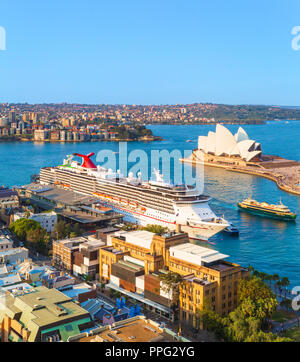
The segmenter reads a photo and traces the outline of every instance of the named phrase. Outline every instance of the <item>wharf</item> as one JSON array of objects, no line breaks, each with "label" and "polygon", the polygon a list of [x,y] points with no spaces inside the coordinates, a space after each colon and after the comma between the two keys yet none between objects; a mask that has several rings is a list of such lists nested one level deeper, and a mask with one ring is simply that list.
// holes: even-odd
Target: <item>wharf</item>
[{"label": "wharf", "polygon": [[208,161],[201,157],[198,157],[195,150],[190,157],[181,159],[179,161],[194,164],[202,164],[206,166],[222,168],[229,171],[249,174],[266,178],[272,180],[277,184],[278,188],[286,192],[297,195],[300,195],[300,162],[289,160],[277,156],[263,155],[264,159],[260,162],[249,162],[244,166],[222,161],[220,157],[211,157],[214,161]]}]

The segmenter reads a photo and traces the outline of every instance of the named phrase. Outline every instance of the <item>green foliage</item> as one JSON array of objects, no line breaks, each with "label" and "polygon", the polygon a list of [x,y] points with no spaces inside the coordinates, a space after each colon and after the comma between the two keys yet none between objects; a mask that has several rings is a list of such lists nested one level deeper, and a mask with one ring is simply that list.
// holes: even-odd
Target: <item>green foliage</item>
[{"label": "green foliage", "polygon": [[169,295],[172,295],[172,300],[170,300],[170,302],[174,307],[177,305],[178,301],[178,295],[179,287],[182,282],[182,277],[180,274],[169,271],[168,273],[159,275],[159,279],[163,282],[162,290]]},{"label": "green foliage", "polygon": [[123,125],[122,125],[112,128],[112,131],[117,133],[117,138],[121,139],[125,139],[134,140],[140,137],[148,136],[152,136],[152,131],[149,129],[142,125],[137,125],[132,128],[129,129]]},{"label": "green foliage", "polygon": [[15,233],[16,236],[28,246],[36,250],[36,251],[45,255],[48,255],[49,249],[48,244],[50,240],[46,230],[42,228],[40,224],[37,221],[23,218],[17,220],[10,225],[10,230]]},{"label": "green foliage", "polygon": [[57,240],[66,238],[71,237],[75,237],[80,236],[82,235],[82,231],[79,225],[80,224],[75,224],[67,223],[63,220],[59,220],[56,224],[52,232],[52,237]]},{"label": "green foliage", "polygon": [[292,339],[285,337],[281,337],[276,335],[272,333],[262,332],[264,331],[260,331],[252,334],[245,339],[244,342],[292,342]]},{"label": "green foliage", "polygon": [[26,241],[29,233],[34,231],[38,231],[42,233],[44,230],[37,221],[24,218],[22,218],[17,220],[10,225],[10,230],[14,232],[17,237],[22,241]]},{"label": "green foliage", "polygon": [[213,312],[213,311],[206,307],[201,311],[198,311],[197,316],[200,323],[203,327],[206,330],[214,332],[216,336],[217,337],[222,340],[226,340],[226,333],[225,335],[227,324],[228,326],[228,318],[224,317],[223,318],[220,314]]},{"label": "green foliage", "polygon": [[160,225],[152,224],[146,225],[148,226],[143,227],[143,231],[144,230],[154,233],[158,235],[162,235],[168,232],[169,231],[167,227],[164,227]]},{"label": "green foliage", "polygon": [[277,305],[277,301],[271,289],[260,279],[253,277],[249,279],[240,281],[238,290],[240,305],[232,312],[227,316],[221,316],[205,307],[199,314],[201,322],[202,321],[204,328],[215,332],[218,337],[226,341],[237,342],[248,342],[289,341],[289,339],[283,339],[272,333],[267,333],[262,330],[262,326],[266,325],[266,320],[275,312]]},{"label": "green foliage", "polygon": [[277,307],[277,301],[276,297],[270,288],[261,280],[255,277],[254,277],[249,280],[241,280],[239,284],[238,292],[241,310],[246,318],[255,318],[259,320],[263,323],[274,313]]}]

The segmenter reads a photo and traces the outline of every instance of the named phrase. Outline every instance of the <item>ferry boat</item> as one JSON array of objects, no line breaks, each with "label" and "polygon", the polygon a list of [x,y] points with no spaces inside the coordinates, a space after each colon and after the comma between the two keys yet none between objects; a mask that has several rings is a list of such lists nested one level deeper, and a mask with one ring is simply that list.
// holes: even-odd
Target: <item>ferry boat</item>
[{"label": "ferry boat", "polygon": [[289,208],[281,203],[278,205],[269,204],[265,202],[258,202],[250,198],[249,198],[239,203],[238,202],[238,207],[242,210],[261,216],[264,216],[282,220],[291,221],[295,221],[296,217],[296,214],[290,211]]},{"label": "ferry boat", "polygon": [[[76,153],[67,157],[61,166],[41,168],[39,182],[44,185],[55,185],[59,187],[62,183],[70,185],[69,189],[75,192],[92,196],[100,200],[115,211],[124,214],[124,221],[145,225],[150,224],[157,224],[175,230],[177,225],[181,225],[181,230],[188,233],[190,238],[202,240],[206,240],[230,225],[224,218],[216,216],[209,206],[210,196],[202,195],[194,186],[184,185],[175,185],[164,182],[163,177],[158,170],[154,170],[156,180],[142,181],[140,172],[136,178],[131,172],[126,178],[119,171],[115,172],[94,164],[90,158],[94,153],[83,155]],[[82,158],[82,164],[72,159],[74,155]]]}]

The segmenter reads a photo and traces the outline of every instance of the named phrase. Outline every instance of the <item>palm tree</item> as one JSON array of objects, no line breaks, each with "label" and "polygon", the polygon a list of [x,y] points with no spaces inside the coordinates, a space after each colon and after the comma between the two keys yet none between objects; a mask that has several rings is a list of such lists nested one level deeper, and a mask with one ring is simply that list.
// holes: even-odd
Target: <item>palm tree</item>
[{"label": "palm tree", "polygon": [[281,298],[282,289],[281,286],[282,288],[282,282],[279,280],[278,280],[275,285],[279,290],[279,294]]},{"label": "palm tree", "polygon": [[[273,274],[272,277],[272,281],[277,282],[280,278],[278,274]],[[275,292],[276,290],[276,282],[275,284]]]},{"label": "palm tree", "polygon": [[267,274],[263,272],[260,272],[259,274],[259,278],[263,281],[267,280],[266,279]]},{"label": "palm tree", "polygon": [[252,274],[254,270],[255,270],[253,266],[249,264],[248,267],[248,269]]},{"label": "palm tree", "polygon": [[289,279],[286,277],[282,277],[281,280],[281,284],[284,288],[285,286],[285,299],[286,297],[287,287],[290,283]]},{"label": "palm tree", "polygon": [[271,287],[272,275],[268,274],[267,274],[266,273],[265,279],[269,284]]},{"label": "palm tree", "polygon": [[260,274],[257,270],[253,270],[253,276],[258,277],[256,278],[260,278]]}]

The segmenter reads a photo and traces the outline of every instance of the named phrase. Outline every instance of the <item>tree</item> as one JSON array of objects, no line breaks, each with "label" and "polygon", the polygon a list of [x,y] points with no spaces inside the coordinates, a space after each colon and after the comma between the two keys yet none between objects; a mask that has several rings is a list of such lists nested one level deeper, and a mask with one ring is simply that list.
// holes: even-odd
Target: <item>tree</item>
[{"label": "tree", "polygon": [[47,234],[46,230],[41,228],[42,229],[39,228],[35,229],[31,229],[27,232],[26,239],[28,241],[32,243],[40,243],[45,241],[46,234]]},{"label": "tree", "polygon": [[267,333],[262,331],[258,331],[246,337],[247,338],[243,341],[246,342],[291,342],[293,341],[289,338],[284,337],[280,337],[275,334],[271,333]]},{"label": "tree", "polygon": [[281,289],[282,285],[282,283],[279,279],[275,284],[275,288],[278,288],[279,290],[279,294],[281,298],[282,291],[282,287]]},{"label": "tree", "polygon": [[49,236],[46,230],[42,228],[40,224],[36,221],[24,218],[21,218],[12,223],[10,227],[10,230],[15,233],[16,236],[37,251],[45,255],[48,255],[48,250]]},{"label": "tree", "polygon": [[286,277],[282,277],[281,280],[281,284],[284,288],[285,286],[285,296],[286,298],[287,287],[290,283],[289,279]]},{"label": "tree", "polygon": [[272,276],[272,280],[276,282],[276,280],[277,282],[280,278],[278,274],[273,274]]},{"label": "tree", "polygon": [[166,227],[164,227],[160,225],[152,224],[150,225],[146,225],[148,226],[143,227],[143,231],[144,230],[154,233],[158,235],[162,235],[168,232],[170,230]]},{"label": "tree", "polygon": [[284,299],[280,302],[280,306],[284,309],[288,310],[291,309],[292,305],[292,301],[289,299]]},{"label": "tree", "polygon": [[245,317],[251,317],[259,319],[264,324],[271,316],[277,307],[277,301],[276,297],[270,288],[261,280],[255,277],[251,278],[253,279],[247,280],[241,280],[239,284],[238,290],[239,300],[241,304],[240,307],[243,312]]},{"label": "tree", "polygon": [[206,330],[211,331],[215,333],[216,337],[222,340],[227,340],[226,329],[228,325],[229,321],[228,322],[228,317],[223,317],[219,314],[214,312],[205,306],[201,311],[199,309],[197,312],[197,316],[199,320],[199,324]]},{"label": "tree", "polygon": [[26,241],[26,236],[29,230],[33,230],[39,228],[41,228],[40,224],[36,221],[24,218],[21,218],[17,220],[10,225],[10,230],[15,233],[15,234],[20,240],[25,241]]},{"label": "tree", "polygon": [[63,220],[59,220],[55,225],[53,230],[52,233],[53,238],[57,240],[66,238],[71,237],[76,237],[81,235],[82,233],[80,226],[78,223],[74,224],[67,223]]}]

